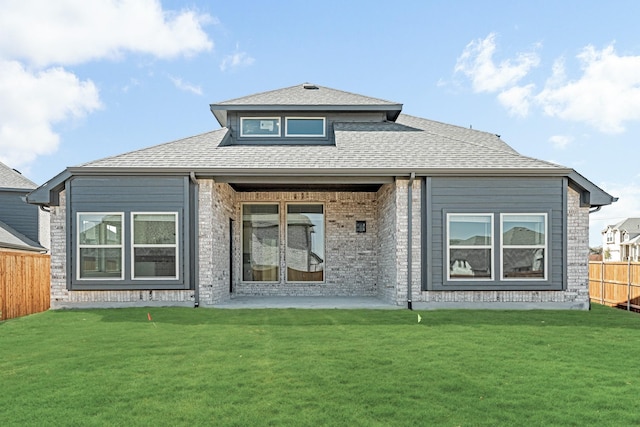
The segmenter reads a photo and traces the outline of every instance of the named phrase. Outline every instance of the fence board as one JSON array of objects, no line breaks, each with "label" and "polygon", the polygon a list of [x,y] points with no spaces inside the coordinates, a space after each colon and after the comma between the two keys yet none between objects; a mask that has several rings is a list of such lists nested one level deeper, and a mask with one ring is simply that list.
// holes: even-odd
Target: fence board
[{"label": "fence board", "polygon": [[591,301],[606,305],[626,308],[629,309],[640,310],[640,263],[634,262],[630,263],[624,262],[589,262],[589,292]]},{"label": "fence board", "polygon": [[4,320],[44,311],[48,310],[50,306],[50,255],[7,251],[0,251],[0,320]]}]

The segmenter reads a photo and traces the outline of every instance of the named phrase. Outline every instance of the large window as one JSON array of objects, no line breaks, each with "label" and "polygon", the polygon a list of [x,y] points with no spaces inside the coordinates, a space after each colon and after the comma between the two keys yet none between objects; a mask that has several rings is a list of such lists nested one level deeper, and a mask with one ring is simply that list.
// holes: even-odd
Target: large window
[{"label": "large window", "polygon": [[[499,215],[499,227],[494,231],[494,218],[498,218],[498,214],[488,213],[448,213],[446,217],[447,243],[447,280],[452,281],[501,281],[546,280],[548,276],[547,270],[548,236],[547,226],[548,213],[503,213]],[[494,261],[500,268],[499,275],[494,275]]]},{"label": "large window", "polygon": [[546,214],[501,214],[502,252],[502,279],[544,279],[546,275],[547,231],[546,227],[547,219]]},{"label": "large window", "polygon": [[487,280],[493,278],[493,260],[492,256],[493,250],[493,214],[447,214],[447,234],[448,279],[453,280],[463,279],[468,280]]},{"label": "large window", "polygon": [[241,120],[241,137],[278,137],[281,135],[280,128],[280,117],[261,117],[251,118],[243,117]]},{"label": "large window", "polygon": [[137,279],[161,279],[178,277],[178,265],[177,260],[178,246],[177,242],[178,228],[177,213],[132,213],[132,263],[133,267],[132,278]]},{"label": "large window", "polygon": [[288,204],[287,209],[287,238],[286,253],[287,281],[324,281],[324,217],[323,204]]},{"label": "large window", "polygon": [[123,213],[78,213],[78,266],[77,275],[79,279],[123,279]]},{"label": "large window", "polygon": [[285,134],[287,137],[291,136],[314,137],[325,137],[325,119],[321,118],[285,117]]},{"label": "large window", "polygon": [[242,281],[279,281],[279,208],[277,204],[244,204],[242,215]]}]

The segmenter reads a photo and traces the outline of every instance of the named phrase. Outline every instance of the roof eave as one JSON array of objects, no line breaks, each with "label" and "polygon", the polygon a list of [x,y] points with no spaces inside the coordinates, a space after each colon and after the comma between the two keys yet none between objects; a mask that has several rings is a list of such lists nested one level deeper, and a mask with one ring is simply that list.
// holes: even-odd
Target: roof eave
[{"label": "roof eave", "polygon": [[217,120],[222,127],[227,127],[227,111],[374,111],[385,112],[387,120],[391,121],[395,121],[402,111],[403,104],[383,104],[341,105],[315,104],[311,105],[281,104],[233,104],[229,105],[221,104],[210,104],[210,109]]},{"label": "roof eave", "polygon": [[278,168],[255,168],[237,167],[221,168],[175,167],[171,168],[137,167],[85,167],[70,167],[65,171],[73,175],[181,175],[193,173],[200,176],[268,176],[279,177],[330,176],[409,176],[413,172],[417,176],[553,176],[559,177],[568,175],[571,169],[561,168],[471,168],[467,169],[463,168]]},{"label": "roof eave", "polygon": [[42,185],[26,195],[26,203],[49,206],[58,199],[54,195],[64,187],[64,184],[72,175],[68,168],[63,171]]},{"label": "roof eave", "polygon": [[617,201],[619,199],[611,195],[606,192],[583,176],[576,171],[572,169],[568,177],[582,192],[581,203],[594,207],[609,205]]}]

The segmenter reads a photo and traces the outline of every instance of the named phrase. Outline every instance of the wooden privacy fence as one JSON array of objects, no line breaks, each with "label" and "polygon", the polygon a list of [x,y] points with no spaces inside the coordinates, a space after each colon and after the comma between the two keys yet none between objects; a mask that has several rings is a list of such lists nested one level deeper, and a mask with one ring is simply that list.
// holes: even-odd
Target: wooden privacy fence
[{"label": "wooden privacy fence", "polygon": [[4,320],[44,311],[48,310],[50,306],[50,255],[5,251],[0,251],[0,320]]},{"label": "wooden privacy fence", "polygon": [[605,305],[636,310],[640,310],[640,263],[636,262],[589,262],[589,292],[591,301]]}]

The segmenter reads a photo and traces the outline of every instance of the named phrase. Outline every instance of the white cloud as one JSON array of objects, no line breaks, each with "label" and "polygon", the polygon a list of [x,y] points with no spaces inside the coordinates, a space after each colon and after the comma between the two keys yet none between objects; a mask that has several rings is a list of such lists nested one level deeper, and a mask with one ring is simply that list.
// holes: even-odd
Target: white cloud
[{"label": "white cloud", "polygon": [[620,133],[624,131],[624,122],[640,120],[640,56],[618,56],[611,45],[598,52],[593,46],[586,46],[577,57],[581,61],[582,75],[576,80],[567,80],[564,60],[555,61],[552,77],[547,81],[544,89],[535,98],[547,115],[567,120],[586,123],[605,133]]},{"label": "white cloud", "polygon": [[178,89],[198,95],[202,95],[202,90],[200,86],[196,86],[184,81],[180,78],[169,76],[170,79],[173,83]]},{"label": "white cloud", "polygon": [[13,167],[20,167],[32,161],[39,155],[47,154],[55,151],[59,142],[59,137],[52,129],[53,124],[72,119],[81,118],[101,107],[98,90],[92,81],[80,81],[75,75],[60,68],[53,68],[35,73],[28,71],[19,62],[0,60],[0,160]]},{"label": "white cloud", "polygon": [[573,137],[569,136],[561,135],[554,135],[549,138],[549,140],[556,149],[560,149],[562,150],[567,148],[573,140]]},{"label": "white cloud", "polygon": [[496,92],[515,86],[533,68],[539,65],[540,60],[536,52],[519,53],[513,60],[507,59],[495,65],[493,57],[496,50],[495,33],[491,33],[484,39],[473,40],[464,49],[455,66],[454,71],[462,73],[471,80],[474,91],[479,92]]},{"label": "white cloud", "polygon": [[[102,59],[117,59],[128,53],[140,53],[163,59],[192,55],[213,49],[213,43],[203,29],[203,25],[216,21],[211,16],[191,10],[176,12],[164,10],[159,0],[61,0],[51,1],[29,0],[3,0],[0,16],[0,160],[14,167],[25,167],[38,156],[54,152],[61,138],[53,129],[54,124],[83,117],[101,107],[99,92],[92,80],[83,80],[61,67]],[[182,89],[201,93],[200,88],[180,82],[173,82]],[[132,80],[121,90],[126,91],[140,82]]]},{"label": "white cloud", "polygon": [[532,84],[524,86],[515,86],[505,90],[498,94],[498,100],[508,111],[512,116],[526,117],[529,112],[531,95],[535,86]]},{"label": "white cloud", "polygon": [[222,61],[220,65],[220,70],[224,72],[225,71],[232,68],[237,68],[252,65],[255,61],[253,57],[249,56],[246,52],[237,52],[233,54],[225,56]]},{"label": "white cloud", "polygon": [[187,56],[212,49],[213,44],[201,26],[216,21],[208,15],[188,10],[177,12],[164,11],[158,0],[60,0],[43,2],[39,0],[17,0],[4,3],[0,21],[0,56],[25,61],[30,64],[41,67],[53,64],[76,64],[103,58],[116,58],[127,52],[145,53],[160,58],[171,58],[182,55]]},{"label": "white cloud", "polygon": [[625,131],[625,122],[640,121],[640,56],[619,56],[612,45],[600,50],[588,45],[576,56],[581,66],[581,75],[574,79],[568,78],[564,58],[559,58],[554,61],[551,75],[546,81],[542,90],[534,93],[535,87],[533,83],[524,84],[520,83],[534,67],[539,66],[540,58],[535,51],[517,54],[515,58],[496,63],[494,57],[496,50],[496,33],[491,33],[484,39],[473,40],[465,47],[454,68],[454,72],[463,74],[468,78],[474,91],[480,93],[498,93],[497,98],[511,115],[526,117],[533,106],[540,108],[546,115],[564,120],[585,123],[604,133],[620,133]]}]

